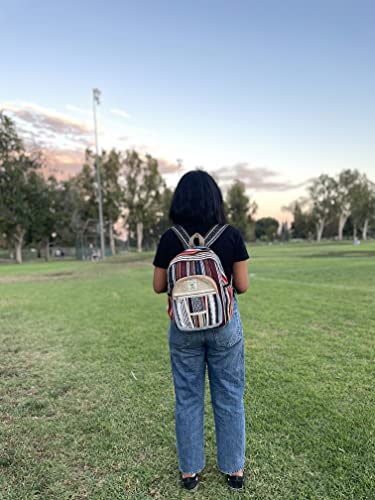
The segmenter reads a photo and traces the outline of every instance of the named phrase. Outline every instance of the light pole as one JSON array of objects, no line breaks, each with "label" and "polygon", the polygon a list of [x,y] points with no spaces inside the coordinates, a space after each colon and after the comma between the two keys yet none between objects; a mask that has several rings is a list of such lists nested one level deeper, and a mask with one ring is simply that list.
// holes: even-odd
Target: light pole
[{"label": "light pole", "polygon": [[103,216],[102,195],[101,182],[100,171],[99,156],[98,133],[97,127],[96,106],[100,104],[100,97],[101,93],[99,89],[95,88],[93,90],[93,111],[94,121],[95,141],[96,153],[95,164],[97,181],[98,189],[98,197],[99,219],[100,245],[101,245],[101,257],[103,261],[105,258],[105,242],[104,237]]}]

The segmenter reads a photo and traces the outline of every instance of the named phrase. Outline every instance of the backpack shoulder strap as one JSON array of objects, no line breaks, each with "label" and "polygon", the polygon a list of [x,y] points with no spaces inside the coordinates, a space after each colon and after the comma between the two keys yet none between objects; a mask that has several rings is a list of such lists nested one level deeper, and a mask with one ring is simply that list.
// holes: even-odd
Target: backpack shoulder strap
[{"label": "backpack shoulder strap", "polygon": [[174,231],[174,232],[182,244],[185,250],[189,248],[189,241],[190,237],[186,230],[180,225],[175,225],[170,228]]},{"label": "backpack shoulder strap", "polygon": [[217,224],[211,228],[205,236],[205,246],[210,247],[223,233],[228,226],[228,224],[221,225]]},{"label": "backpack shoulder strap", "polygon": [[220,226],[217,224],[213,226],[212,226],[204,236],[205,242],[208,242],[210,238],[218,228]]}]

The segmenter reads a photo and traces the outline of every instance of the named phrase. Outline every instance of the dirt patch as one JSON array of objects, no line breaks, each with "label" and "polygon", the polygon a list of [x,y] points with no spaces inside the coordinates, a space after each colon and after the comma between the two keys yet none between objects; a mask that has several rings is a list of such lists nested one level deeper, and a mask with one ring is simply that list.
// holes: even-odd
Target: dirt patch
[{"label": "dirt patch", "polygon": [[70,278],[73,276],[78,276],[78,273],[70,271],[65,272],[60,272],[44,274],[38,274],[18,276],[6,276],[0,277],[0,284],[24,283],[29,282],[37,282],[58,280]]}]

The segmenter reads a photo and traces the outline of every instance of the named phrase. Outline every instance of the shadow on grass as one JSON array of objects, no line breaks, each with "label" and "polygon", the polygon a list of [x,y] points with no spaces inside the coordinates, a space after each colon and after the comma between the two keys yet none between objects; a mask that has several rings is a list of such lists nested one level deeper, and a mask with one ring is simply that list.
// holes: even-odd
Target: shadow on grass
[{"label": "shadow on grass", "polygon": [[314,258],[330,258],[334,257],[334,258],[338,257],[339,258],[350,258],[371,257],[375,257],[375,251],[358,251],[338,252],[332,251],[330,252],[304,255],[301,257],[309,259]]}]

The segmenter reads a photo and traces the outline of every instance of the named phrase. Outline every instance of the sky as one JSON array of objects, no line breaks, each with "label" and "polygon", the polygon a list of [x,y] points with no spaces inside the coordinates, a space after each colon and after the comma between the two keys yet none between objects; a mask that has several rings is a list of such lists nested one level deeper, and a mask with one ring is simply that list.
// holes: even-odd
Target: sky
[{"label": "sky", "polygon": [[102,92],[98,118],[100,147],[136,148],[160,158],[160,168],[169,185],[173,187],[184,172],[199,166],[216,175],[223,190],[237,177],[244,182],[250,196],[259,206],[257,217],[270,216],[289,221],[291,216],[281,208],[305,194],[307,182],[323,173],[334,175],[343,169],[356,167],[375,181],[375,2],[371,0],[188,0],[110,0],[104,1],[0,0],[0,44],[1,48],[0,107],[14,117],[25,141],[44,150],[48,169],[60,177],[72,176],[81,166],[84,149],[93,145],[92,90],[95,86]]}]

